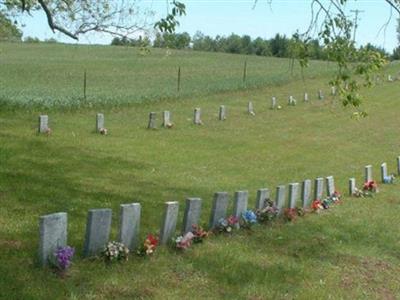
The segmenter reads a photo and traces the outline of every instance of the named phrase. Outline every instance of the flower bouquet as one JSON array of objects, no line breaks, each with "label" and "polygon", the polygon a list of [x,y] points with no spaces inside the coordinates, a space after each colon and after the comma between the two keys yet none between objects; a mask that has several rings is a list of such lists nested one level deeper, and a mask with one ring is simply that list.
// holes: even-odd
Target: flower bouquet
[{"label": "flower bouquet", "polygon": [[370,192],[366,190],[355,188],[353,193],[352,196],[359,198],[373,197],[373,194]]},{"label": "flower bouquet", "polygon": [[123,243],[114,241],[110,241],[107,245],[103,251],[102,254],[106,262],[120,261],[124,260],[126,261],[128,260],[129,250]]},{"label": "flower bouquet", "polygon": [[56,251],[54,252],[52,257],[50,258],[50,262],[52,266],[53,266],[59,271],[59,275],[63,276],[69,268],[71,266],[73,255],[74,257],[75,249],[69,246],[65,246],[63,247],[58,247]]},{"label": "flower bouquet", "polygon": [[205,230],[200,226],[196,225],[192,225],[193,243],[202,243],[204,239],[208,237],[209,233],[209,232]]},{"label": "flower bouquet", "polygon": [[217,227],[216,225],[216,230],[221,233],[230,233],[233,231],[235,224],[236,226],[239,222],[239,218],[235,216],[232,215],[226,219],[225,218],[221,218],[218,222]]},{"label": "flower bouquet", "polygon": [[259,208],[256,212],[257,219],[259,223],[268,223],[272,221],[277,218],[279,212],[277,208],[271,200],[267,199],[266,201],[266,205],[264,208],[260,209]]},{"label": "flower bouquet", "polygon": [[179,236],[173,239],[174,245],[175,243],[175,248],[179,250],[185,250],[191,247],[193,241],[194,235],[192,232],[187,232],[186,234]]},{"label": "flower bouquet", "polygon": [[155,252],[156,248],[158,245],[159,240],[157,236],[150,234],[148,234],[142,246],[137,249],[136,253],[140,256],[149,256],[153,254]]},{"label": "flower bouquet", "polygon": [[384,176],[383,181],[384,184],[393,184],[395,179],[395,177],[393,173],[392,175],[386,176]]},{"label": "flower bouquet", "polygon": [[297,213],[297,209],[295,208],[286,208],[283,215],[285,220],[291,222],[296,220],[294,219],[296,219],[298,215]]},{"label": "flower bouquet", "polygon": [[255,213],[251,210],[247,210],[246,212],[242,213],[240,223],[241,226],[248,229],[251,229],[251,226],[257,223],[257,217]]},{"label": "flower bouquet", "polygon": [[368,181],[364,183],[363,190],[366,191],[376,193],[379,191],[378,188],[378,186],[376,182],[372,180],[370,181]]},{"label": "flower bouquet", "polygon": [[312,202],[311,207],[314,212],[319,213],[323,208],[324,210],[324,205],[323,207],[321,200],[317,199]]}]

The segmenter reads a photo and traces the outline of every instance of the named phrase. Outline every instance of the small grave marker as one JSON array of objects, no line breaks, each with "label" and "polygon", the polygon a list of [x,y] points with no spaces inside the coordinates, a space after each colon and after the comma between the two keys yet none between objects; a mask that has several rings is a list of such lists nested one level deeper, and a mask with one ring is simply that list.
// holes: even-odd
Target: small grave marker
[{"label": "small grave marker", "polygon": [[368,165],[366,166],[365,167],[365,182],[371,181],[373,180],[372,177],[373,179],[372,174],[372,165]]},{"label": "small grave marker", "polygon": [[171,116],[170,111],[163,111],[163,121],[162,126],[165,128],[171,128],[173,127],[173,123],[171,121]]},{"label": "small grave marker", "polygon": [[318,93],[318,99],[320,100],[324,100],[324,96],[322,90],[319,90]]},{"label": "small grave marker", "polygon": [[160,233],[160,244],[163,245],[167,244],[174,235],[175,233],[178,215],[179,209],[179,203],[175,201],[171,202],[166,202],[165,205],[165,209],[162,221]]},{"label": "small grave marker", "polygon": [[217,225],[219,220],[222,218],[226,218],[226,214],[228,206],[229,201],[229,197],[227,192],[218,192],[214,194],[214,196],[213,203],[211,212],[210,221],[209,227],[212,229]]},{"label": "small grave marker", "polygon": [[332,96],[336,96],[336,88],[337,87],[333,86],[331,88],[331,94]]},{"label": "small grave marker", "polygon": [[356,185],[356,181],[355,178],[350,178],[349,181],[349,195],[352,196],[355,194]]},{"label": "small grave marker", "polygon": [[302,185],[302,189],[301,196],[302,204],[303,208],[307,208],[310,206],[311,198],[311,190],[312,186],[311,181],[310,179],[307,179],[303,181]]},{"label": "small grave marker", "polygon": [[248,113],[253,116],[255,115],[253,104],[250,100],[248,103]]},{"label": "small grave marker", "polygon": [[48,124],[48,115],[40,115],[39,117],[39,121],[38,132],[41,133],[48,133],[49,129]]},{"label": "small grave marker", "polygon": [[299,183],[290,183],[289,186],[289,199],[288,208],[292,209],[297,207],[296,206],[296,205],[298,197],[299,187]]},{"label": "small grave marker", "polygon": [[323,178],[317,178],[315,179],[314,190],[314,199],[322,200],[323,192],[323,182],[324,184]]},{"label": "small grave marker", "polygon": [[141,208],[140,203],[133,203],[129,204],[124,204],[120,205],[120,224],[119,241],[121,242],[131,250],[135,249],[137,245],[140,226]]},{"label": "small grave marker", "polygon": [[333,176],[329,176],[327,177],[326,178],[327,195],[329,197],[333,195],[335,192],[335,187],[334,180]]},{"label": "small grave marker", "polygon": [[283,185],[276,187],[276,206],[278,210],[279,214],[282,214],[284,205],[285,203],[285,186]]},{"label": "small grave marker", "polygon": [[309,101],[308,93],[304,93],[304,100],[305,102]]},{"label": "small grave marker", "polygon": [[397,172],[399,176],[400,174],[400,156],[398,156],[397,159]]},{"label": "small grave marker", "polygon": [[203,125],[203,123],[201,119],[201,109],[199,108],[195,108],[194,111],[194,121],[193,121],[195,125]]},{"label": "small grave marker", "polygon": [[156,129],[156,113],[154,112],[150,112],[149,116],[148,129]]},{"label": "small grave marker", "polygon": [[48,265],[50,256],[52,256],[55,250],[59,247],[63,247],[67,245],[67,213],[62,212],[41,216],[39,219],[39,231],[40,235],[39,248],[39,262],[40,266],[44,266]]},{"label": "small grave marker", "polygon": [[108,242],[111,227],[112,213],[112,209],[91,209],[88,213],[85,240],[84,249],[83,253],[84,257],[93,256],[100,254]]},{"label": "small grave marker", "polygon": [[266,205],[266,200],[269,200],[270,198],[270,193],[268,188],[262,188],[264,189],[260,189],[257,191],[256,202],[256,209],[261,209],[265,207]]},{"label": "small grave marker", "polygon": [[[242,214],[246,212],[247,211],[248,201],[248,191],[237,191],[234,196],[234,200],[233,215],[239,218],[241,218]],[[237,227],[239,227],[239,224],[237,224]]]},{"label": "small grave marker", "polygon": [[276,97],[272,97],[271,100],[271,105],[270,109],[276,109],[277,103]]},{"label": "small grave marker", "polygon": [[104,116],[105,115],[101,113],[97,113],[96,116],[96,132],[98,132],[99,133],[104,127],[105,129],[104,125],[105,121]]},{"label": "small grave marker", "polygon": [[200,198],[187,198],[186,201],[186,206],[184,215],[182,233],[186,233],[191,231],[192,229],[192,225],[198,225],[200,217],[201,211],[201,206],[202,202]]},{"label": "small grave marker", "polygon": [[219,120],[222,121],[226,120],[226,109],[224,105],[221,105],[219,109]]},{"label": "small grave marker", "polygon": [[381,164],[381,180],[384,184],[385,181],[385,177],[386,178],[388,177],[387,164],[387,163],[385,162]]}]

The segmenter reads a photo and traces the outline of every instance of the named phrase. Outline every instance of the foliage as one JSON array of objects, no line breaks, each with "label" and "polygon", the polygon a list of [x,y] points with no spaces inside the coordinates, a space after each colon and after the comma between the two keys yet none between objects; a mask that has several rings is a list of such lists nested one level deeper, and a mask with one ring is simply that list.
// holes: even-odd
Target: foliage
[{"label": "foliage", "polygon": [[8,18],[0,11],[0,41],[20,41],[22,36],[22,33],[12,21]]},{"label": "foliage", "polygon": [[129,253],[129,249],[122,243],[121,242],[111,241],[106,246],[102,253],[103,256],[106,261],[109,262],[117,261],[128,260]]}]

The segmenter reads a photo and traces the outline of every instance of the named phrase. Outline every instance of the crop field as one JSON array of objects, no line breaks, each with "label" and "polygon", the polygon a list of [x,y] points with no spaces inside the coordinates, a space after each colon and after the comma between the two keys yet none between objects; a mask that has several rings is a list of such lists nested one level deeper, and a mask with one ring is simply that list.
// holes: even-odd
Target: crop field
[{"label": "crop field", "polygon": [[[400,233],[398,223],[400,210],[399,183],[380,186],[380,192],[373,198],[347,198],[348,179],[355,176],[358,186],[362,184],[364,165],[372,164],[375,179],[379,179],[379,165],[387,161],[390,172],[396,172],[396,157],[400,155],[399,140],[400,82],[382,82],[371,89],[363,90],[368,118],[357,120],[351,118],[352,110],[342,107],[336,98],[329,95],[328,77],[331,71],[325,62],[313,62],[303,81],[298,73],[291,77],[286,60],[220,54],[173,51],[169,57],[161,50],[142,57],[132,48],[88,46],[0,44],[0,96],[2,103],[0,116],[0,299],[295,299],[395,299],[400,297]],[[142,203],[141,241],[147,233],[158,233],[164,202],[174,200],[180,203],[178,228],[181,227],[185,199],[190,196],[203,198],[201,222],[207,225],[213,194],[219,191],[229,191],[231,206],[234,191],[249,190],[249,207],[254,207],[256,190],[267,186],[275,198],[275,186],[333,174],[338,189],[345,195],[341,204],[320,214],[309,214],[293,223],[276,222],[270,226],[256,226],[250,231],[238,231],[230,236],[213,235],[201,244],[181,254],[167,247],[159,247],[153,257],[145,258],[132,255],[126,263],[107,265],[100,259],[82,259],[82,253],[87,211],[92,208],[111,208],[113,212],[111,240],[117,238],[120,204],[138,202]],[[69,213],[68,244],[77,248],[74,262],[66,278],[59,278],[49,269],[42,269],[36,266],[39,216],[60,211]],[[37,116],[42,113],[48,114],[52,135],[37,135]],[[103,112],[108,135],[95,134],[95,114]],[[170,109],[174,128],[161,129],[161,113]],[[146,130],[148,115],[152,110],[158,114],[158,130]],[[88,73],[88,98],[81,106],[83,69]],[[203,126],[192,125],[194,107],[202,108]],[[182,67],[182,92],[176,95],[177,65]],[[242,87],[243,63],[248,60],[248,88]],[[219,105],[227,106],[227,120],[218,122]],[[271,96],[277,97],[281,110],[269,110]],[[399,64],[392,64],[384,72],[395,75],[400,69]],[[289,94],[299,100],[296,107],[286,105]],[[325,91],[326,99],[320,102],[315,95],[318,88]],[[255,117],[246,112],[249,99],[254,103]],[[304,103],[301,96],[305,90],[310,94],[310,102]]]}]

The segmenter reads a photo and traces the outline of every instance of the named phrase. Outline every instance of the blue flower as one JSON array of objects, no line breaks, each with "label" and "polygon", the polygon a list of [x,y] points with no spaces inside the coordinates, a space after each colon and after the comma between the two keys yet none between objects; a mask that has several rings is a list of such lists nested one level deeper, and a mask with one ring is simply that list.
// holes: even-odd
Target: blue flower
[{"label": "blue flower", "polygon": [[243,215],[243,217],[245,220],[247,222],[252,224],[257,223],[257,217],[255,213],[251,210],[247,210]]}]

